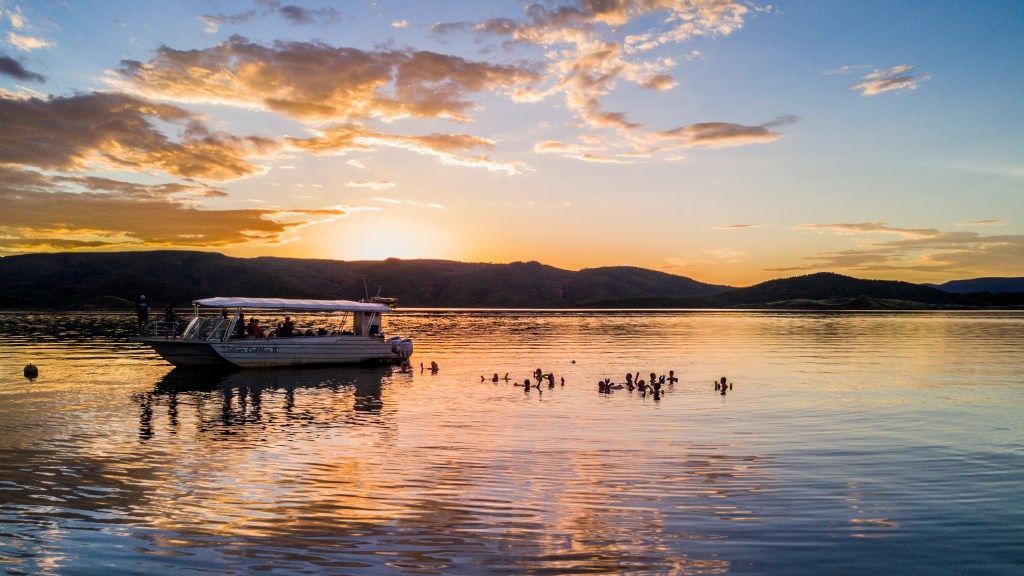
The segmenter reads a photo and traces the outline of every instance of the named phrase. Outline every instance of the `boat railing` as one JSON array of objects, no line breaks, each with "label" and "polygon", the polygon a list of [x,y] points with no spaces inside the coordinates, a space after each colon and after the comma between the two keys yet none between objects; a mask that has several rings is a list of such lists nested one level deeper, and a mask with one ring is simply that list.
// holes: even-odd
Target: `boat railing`
[{"label": "boat railing", "polygon": [[180,332],[183,323],[178,321],[153,320],[146,324],[143,329],[143,334],[148,337],[167,338],[176,338]]}]

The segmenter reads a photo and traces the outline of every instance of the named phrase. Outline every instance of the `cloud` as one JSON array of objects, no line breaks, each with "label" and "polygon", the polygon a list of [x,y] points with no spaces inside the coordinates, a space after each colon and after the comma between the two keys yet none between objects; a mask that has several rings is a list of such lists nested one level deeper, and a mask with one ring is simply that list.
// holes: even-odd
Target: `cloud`
[{"label": "cloud", "polygon": [[[14,99],[0,97],[0,163],[31,166],[49,170],[69,171],[104,166],[120,169],[155,170],[182,177],[226,180],[259,172],[263,169],[251,161],[252,156],[274,151],[279,146],[275,141],[258,137],[240,137],[212,131],[195,115],[175,106],[154,103],[121,94],[98,92],[65,97]],[[159,123],[173,126],[179,129],[176,139],[171,139],[157,128]]]},{"label": "cloud", "polygon": [[676,140],[686,147],[722,148],[777,141],[783,135],[771,129],[779,125],[796,122],[797,118],[793,116],[784,116],[763,124],[754,126],[720,122],[711,122],[694,124],[659,133],[655,136],[660,139]]},{"label": "cloud", "polygon": [[17,79],[41,82],[45,82],[46,78],[42,75],[25,69],[21,63],[14,59],[0,53],[0,75],[6,75]]},{"label": "cloud", "polygon": [[53,42],[32,36],[19,34],[14,32],[8,32],[7,37],[7,42],[13,47],[22,51],[31,51],[46,48],[51,48],[57,45]]},{"label": "cloud", "polygon": [[361,161],[357,159],[351,159],[344,162],[348,165],[354,167],[358,169],[366,169],[365,164]]},{"label": "cloud", "polygon": [[108,74],[108,81],[120,89],[150,98],[173,101],[218,103],[270,110],[301,120],[350,120],[374,118],[392,120],[405,117],[436,118],[467,121],[471,93],[509,89],[533,81],[536,73],[520,66],[491,64],[425,51],[401,50],[362,50],[355,48],[335,47],[319,42],[276,42],[271,46],[264,46],[235,35],[216,47],[196,50],[176,50],[162,45],[148,62],[123,61],[121,68]]},{"label": "cloud", "polygon": [[5,207],[0,213],[0,250],[9,252],[107,247],[221,246],[245,243],[278,243],[287,241],[298,228],[343,217],[348,211],[340,207],[311,210],[249,209],[213,210],[196,207],[189,199],[223,195],[223,190],[179,183],[146,185],[99,178],[48,175],[40,172],[0,166],[0,203]]},{"label": "cloud", "polygon": [[325,7],[317,9],[309,9],[294,5],[286,5],[280,6],[275,2],[265,2],[269,5],[276,6],[276,12],[286,20],[294,24],[303,25],[313,25],[311,24],[324,25],[332,23],[341,18],[341,13],[336,9],[332,7]]},{"label": "cloud", "polygon": [[332,7],[326,7],[315,9],[304,8],[297,5],[283,5],[277,0],[256,0],[255,4],[261,9],[258,14],[256,10],[249,10],[234,14],[202,14],[197,18],[206,24],[205,33],[216,33],[221,26],[243,24],[248,22],[259,15],[264,17],[274,15],[281,17],[287,22],[298,25],[328,25],[340,19],[342,15],[338,10]]},{"label": "cloud", "polygon": [[349,181],[346,185],[347,187],[364,188],[373,189],[371,190],[379,191],[395,187],[395,183],[390,181],[376,180],[357,180],[353,181]]},{"label": "cloud", "polygon": [[[626,112],[606,110],[602,100],[623,82],[658,91],[669,90],[677,84],[669,72],[677,63],[672,57],[652,55],[655,48],[683,43],[699,37],[728,35],[740,28],[749,9],[745,3],[728,0],[581,0],[529,4],[522,19],[498,18],[474,22],[450,22],[435,25],[432,32],[443,37],[458,33],[505,39],[505,47],[534,46],[543,49],[545,74],[543,80],[518,88],[512,97],[518,102],[539,102],[560,94],[586,130],[619,132],[619,141],[601,148],[579,143],[556,147],[542,141],[534,151],[540,153],[560,153],[567,157],[588,161],[628,162],[629,157],[652,157],[673,147],[669,140],[676,139],[675,146],[725,147],[774,141],[780,136],[768,126],[750,127],[727,123],[699,123],[665,131],[653,130],[629,118]],[[683,58],[699,57],[699,51],[685,52]],[[652,143],[662,139],[660,146]]]},{"label": "cloud", "polygon": [[728,224],[714,227],[715,230],[733,230],[740,229],[759,228],[761,225],[753,224]]},{"label": "cloud", "polygon": [[399,199],[387,197],[374,197],[373,200],[387,204],[398,205],[407,205],[415,207],[423,207],[435,209],[443,209],[446,207],[441,204],[433,202],[422,202],[414,200],[404,199]]},{"label": "cloud", "polygon": [[325,128],[312,138],[287,138],[286,140],[292,147],[317,154],[372,150],[379,147],[396,148],[433,157],[444,164],[471,167],[479,167],[512,175],[531,169],[521,162],[505,162],[493,160],[486,155],[471,153],[477,149],[491,149],[494,145],[493,140],[466,134],[451,134],[437,133],[426,135],[397,135],[378,132],[361,125],[350,123]]},{"label": "cloud", "polygon": [[256,16],[256,10],[249,10],[245,12],[234,14],[203,14],[197,17],[200,21],[204,22],[206,26],[204,32],[211,34],[217,32],[221,26],[242,24],[247,22]]},{"label": "cloud", "polygon": [[876,70],[864,76],[860,82],[850,85],[848,89],[859,92],[864,96],[873,96],[889,92],[898,92],[916,90],[919,83],[930,79],[931,75],[926,73],[920,74],[912,74],[913,66],[907,65],[900,65],[884,70]]},{"label": "cloud", "polygon": [[568,158],[589,162],[615,164],[627,164],[634,163],[632,159],[610,155],[600,153],[607,148],[601,145],[591,145],[567,143],[555,140],[546,140],[534,145],[533,152],[540,154],[553,154]]},{"label": "cloud", "polygon": [[24,18],[20,11],[20,7],[15,7],[13,10],[9,9],[5,10],[0,7],[0,16],[7,15],[13,29],[21,29],[25,27],[26,23]]},{"label": "cloud", "polygon": [[1006,223],[1006,219],[975,219],[973,220],[969,220],[965,222],[957,223],[954,225],[959,227],[980,225],[985,226],[1001,226]]},{"label": "cloud", "polygon": [[[953,274],[999,275],[1008,270],[1024,270],[1024,235],[996,235],[986,236],[975,232],[961,231],[952,232],[929,228],[907,228],[893,227],[883,223],[863,223],[811,224],[797,226],[798,230],[856,236],[872,236],[876,238],[860,241],[854,249],[825,252],[803,258],[806,263],[798,265],[764,269],[772,272],[822,270],[883,271],[911,271]],[[887,237],[895,239],[878,239]]]},{"label": "cloud", "polygon": [[402,19],[398,20],[391,21],[391,27],[398,29],[404,29],[409,27],[411,23],[408,20]]},{"label": "cloud", "polygon": [[594,133],[581,135],[578,142],[570,143],[557,140],[547,140],[536,143],[533,150],[537,154],[554,154],[582,161],[625,164],[657,157],[663,161],[677,161],[684,158],[677,154],[680,148],[721,148],[773,142],[779,139],[784,135],[772,129],[776,126],[797,121],[795,116],[784,116],[762,124],[753,126],[720,122],[698,123],[660,132],[642,131],[623,134],[616,138],[608,138]]},{"label": "cloud", "polygon": [[832,75],[844,75],[851,74],[870,67],[866,65],[843,65],[836,68],[828,70],[822,72],[822,74],[831,76]]},{"label": "cloud", "polygon": [[705,249],[666,259],[667,265],[660,268],[664,270],[674,269],[692,274],[701,273],[707,270],[718,268],[723,265],[740,263],[751,259],[748,253],[728,248],[716,248],[714,249]]}]

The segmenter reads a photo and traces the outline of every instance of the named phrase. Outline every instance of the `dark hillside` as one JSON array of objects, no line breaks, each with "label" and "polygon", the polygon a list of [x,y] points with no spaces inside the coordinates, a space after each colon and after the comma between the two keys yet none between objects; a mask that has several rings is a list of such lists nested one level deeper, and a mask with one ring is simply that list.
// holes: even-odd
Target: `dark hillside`
[{"label": "dark hillside", "polygon": [[958,293],[977,293],[986,292],[994,294],[1019,293],[1024,293],[1024,277],[989,277],[985,278],[979,278],[949,281],[934,287],[947,292]]},{"label": "dark hillside", "polygon": [[669,274],[631,267],[605,268],[573,272],[534,262],[503,264],[468,263],[440,260],[339,261],[265,257],[248,259],[228,257],[217,253],[182,251],[34,254],[0,258],[0,307],[69,308],[104,306],[122,300],[126,305],[143,293],[157,307],[172,301],[184,307],[193,299],[217,295],[300,298],[358,298],[376,294],[379,286],[383,294],[396,297],[403,307],[571,307],[613,298],[686,298],[718,292],[724,288]]},{"label": "dark hillside", "polygon": [[826,272],[768,281],[750,287],[728,290],[716,296],[717,301],[734,305],[753,305],[792,300],[823,300],[865,297],[880,300],[895,300],[915,302],[926,304],[959,304],[962,300],[956,296],[931,287],[900,281],[859,279],[839,274]]}]

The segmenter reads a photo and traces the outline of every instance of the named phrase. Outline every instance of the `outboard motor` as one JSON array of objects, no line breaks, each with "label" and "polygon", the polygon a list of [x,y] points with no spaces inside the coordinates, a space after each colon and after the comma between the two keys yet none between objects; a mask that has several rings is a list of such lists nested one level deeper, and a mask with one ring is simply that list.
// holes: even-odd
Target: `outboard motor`
[{"label": "outboard motor", "polygon": [[412,339],[395,336],[390,339],[392,346],[392,352],[404,358],[409,358],[413,353],[413,344]]}]

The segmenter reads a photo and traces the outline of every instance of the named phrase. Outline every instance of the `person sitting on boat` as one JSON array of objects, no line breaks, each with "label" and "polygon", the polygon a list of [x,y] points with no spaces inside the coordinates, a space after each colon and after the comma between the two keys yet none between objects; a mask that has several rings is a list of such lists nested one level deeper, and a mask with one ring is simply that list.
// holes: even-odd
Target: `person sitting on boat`
[{"label": "person sitting on boat", "polygon": [[174,303],[169,303],[165,309],[164,322],[173,325],[177,320],[176,314],[174,310]]},{"label": "person sitting on boat", "polygon": [[294,335],[294,324],[290,317],[291,316],[286,316],[283,322],[276,331],[276,335],[279,337],[290,337]]},{"label": "person sitting on boat", "polygon": [[252,338],[265,338],[265,335],[262,329],[259,325],[258,319],[252,318],[249,323],[246,329],[249,334]]}]

